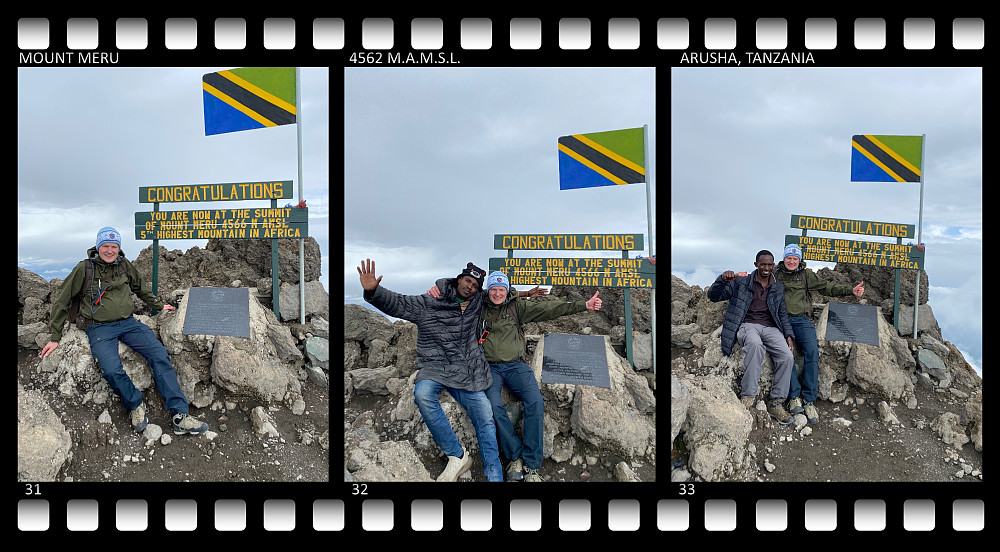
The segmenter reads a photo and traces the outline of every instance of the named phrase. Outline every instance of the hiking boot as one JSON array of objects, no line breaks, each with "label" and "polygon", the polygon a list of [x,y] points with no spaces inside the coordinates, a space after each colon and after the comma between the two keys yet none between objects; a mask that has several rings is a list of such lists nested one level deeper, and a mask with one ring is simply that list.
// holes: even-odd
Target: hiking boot
[{"label": "hiking boot", "polygon": [[440,482],[455,482],[459,476],[470,469],[471,465],[471,455],[463,448],[461,457],[447,456],[448,462],[444,470],[436,480]]},{"label": "hiking boot", "polygon": [[792,422],[792,416],[783,408],[781,399],[775,399],[777,400],[772,400],[767,403],[767,412],[781,424],[786,425]]},{"label": "hiking boot", "polygon": [[803,408],[801,398],[797,397],[789,401],[788,405],[788,409],[792,415],[799,414],[803,412]]},{"label": "hiking boot", "polygon": [[196,435],[206,432],[209,428],[207,423],[202,422],[198,419],[186,413],[175,415],[172,420],[174,433],[177,435],[192,434]]},{"label": "hiking boot", "polygon": [[508,467],[506,481],[517,482],[522,481],[524,477],[523,468],[523,460],[520,458],[509,463]]},{"label": "hiking boot", "polygon": [[541,478],[537,472],[537,470],[532,468],[528,468],[525,473],[524,478],[524,482],[542,482]]},{"label": "hiking boot", "polygon": [[147,408],[143,401],[139,405],[130,411],[130,420],[134,430],[138,433],[142,433],[148,424],[148,419],[146,415]]},{"label": "hiking boot", "polygon": [[740,401],[747,410],[751,409],[755,402],[755,397],[751,396],[741,396]]},{"label": "hiking boot", "polygon": [[807,402],[809,403],[805,403],[804,411],[807,419],[810,424],[818,424],[819,420],[818,411],[812,402]]}]

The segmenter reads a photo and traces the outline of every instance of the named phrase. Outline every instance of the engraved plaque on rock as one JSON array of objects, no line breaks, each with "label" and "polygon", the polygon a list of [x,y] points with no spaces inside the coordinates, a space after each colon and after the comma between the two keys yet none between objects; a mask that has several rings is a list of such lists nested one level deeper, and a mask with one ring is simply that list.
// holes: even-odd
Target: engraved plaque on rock
[{"label": "engraved plaque on rock", "polygon": [[191,287],[188,293],[186,311],[182,333],[186,335],[192,334],[228,336],[250,338],[249,321],[249,288]]},{"label": "engraved plaque on rock", "polygon": [[586,385],[610,388],[610,382],[604,337],[593,335],[559,334],[544,334],[543,339],[542,383],[559,383],[577,385]]},{"label": "engraved plaque on rock", "polygon": [[831,341],[844,341],[868,344],[876,346],[880,345],[878,329],[877,310],[875,306],[830,302],[829,305],[825,339]]}]

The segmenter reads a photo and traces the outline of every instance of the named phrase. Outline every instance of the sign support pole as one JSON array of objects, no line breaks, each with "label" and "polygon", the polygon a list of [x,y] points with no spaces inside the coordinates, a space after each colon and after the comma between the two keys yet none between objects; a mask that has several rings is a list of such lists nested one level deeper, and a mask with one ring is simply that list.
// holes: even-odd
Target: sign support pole
[{"label": "sign support pole", "polygon": [[[625,321],[625,335],[626,357],[630,365],[634,370],[633,351],[633,345],[632,324],[631,309],[630,288],[625,287],[623,292]],[[628,259],[628,251],[623,249],[622,254],[622,259]]]},{"label": "sign support pole", "polygon": [[[924,158],[926,139],[926,134],[923,133],[921,143],[921,160],[920,185],[917,244],[921,243],[922,233],[922,216],[924,187],[924,176],[926,169]],[[915,291],[913,321],[913,338],[916,339],[917,335],[920,283],[920,270],[915,271]]]},{"label": "sign support pole", "polygon": [[[896,272],[896,288],[892,295],[893,295],[892,304],[892,327],[896,329],[896,333],[899,333],[899,270],[897,267]],[[896,245],[903,245],[903,238],[896,238]]]},{"label": "sign support pole", "polygon": [[[271,248],[272,264],[271,268],[272,276],[272,306],[274,314],[280,322],[279,303],[279,284],[278,261],[278,238],[271,238]],[[277,199],[271,199],[271,208],[277,208]]]},{"label": "sign support pole", "polygon": [[[152,277],[151,288],[153,295],[157,295],[158,291],[158,246],[159,240],[154,237],[152,244]],[[153,212],[159,212],[159,202],[153,202]],[[151,314],[156,315],[157,313],[156,309],[151,309]]]}]

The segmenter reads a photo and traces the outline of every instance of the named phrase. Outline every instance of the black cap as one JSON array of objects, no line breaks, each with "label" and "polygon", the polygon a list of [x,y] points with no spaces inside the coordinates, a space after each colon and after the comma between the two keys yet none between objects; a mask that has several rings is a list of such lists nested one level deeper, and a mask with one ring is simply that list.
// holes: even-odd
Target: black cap
[{"label": "black cap", "polygon": [[485,275],[486,275],[485,271],[480,268],[469,262],[464,270],[459,274],[457,278],[459,278],[462,276],[469,276],[477,280],[480,288],[482,288],[484,281]]}]

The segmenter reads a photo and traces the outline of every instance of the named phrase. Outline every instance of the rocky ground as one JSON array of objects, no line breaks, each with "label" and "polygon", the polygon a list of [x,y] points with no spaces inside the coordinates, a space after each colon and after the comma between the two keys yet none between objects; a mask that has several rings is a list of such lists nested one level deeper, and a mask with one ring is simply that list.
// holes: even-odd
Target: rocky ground
[{"label": "rocky ground", "polygon": [[36,352],[21,349],[18,360],[18,378],[23,387],[41,392],[70,434],[75,445],[72,459],[66,463],[57,477],[58,481],[174,482],[179,481],[217,482],[329,482],[329,444],[321,436],[329,426],[329,391],[306,381],[301,385],[306,411],[297,417],[284,407],[269,411],[281,436],[276,438],[258,436],[250,421],[250,411],[261,404],[218,389],[212,406],[199,409],[192,407],[191,414],[208,423],[211,433],[197,436],[173,434],[169,418],[159,394],[152,388],[144,392],[150,426],[157,424],[170,439],[167,445],[158,439],[147,445],[147,437],[134,432],[119,399],[115,396],[105,404],[86,403],[82,406],[66,401],[57,391],[35,384],[35,368],[39,361]]},{"label": "rocky ground", "polygon": [[[971,441],[959,449],[942,441],[930,427],[931,422],[945,412],[962,413],[965,406],[949,393],[934,392],[917,385],[917,408],[910,410],[903,404],[889,404],[899,424],[885,423],[877,407],[883,399],[858,392],[855,388],[848,399],[837,404],[824,399],[816,401],[820,423],[806,424],[804,418],[790,425],[777,424],[765,411],[753,409],[754,423],[747,446],[759,468],[759,481],[802,482],[933,482],[982,482],[982,451],[976,451]],[[684,467],[688,453],[675,443],[671,457],[674,468]],[[684,477],[684,472],[678,469],[672,477]]]},{"label": "rocky ground", "polygon": [[[574,458],[566,462],[557,463],[547,458],[543,461],[543,465],[538,471],[544,482],[618,482],[614,470],[616,465],[625,459],[612,454],[598,452],[596,448],[581,440],[577,440]],[[356,395],[345,409],[345,428],[350,426],[358,416],[365,412],[371,411],[375,413],[375,428],[381,428],[379,436],[380,441],[393,441],[410,439],[407,435],[398,434],[396,430],[400,426],[390,420],[390,412],[395,406],[396,396],[392,395],[387,396],[367,394]],[[425,467],[432,477],[436,477],[445,469],[446,459],[435,446],[431,452],[417,451]],[[459,481],[486,482],[480,457],[475,453],[470,471],[459,478]],[[655,465],[634,462],[630,464],[639,480],[646,482],[656,481]],[[412,400],[411,396],[402,400]]]}]

